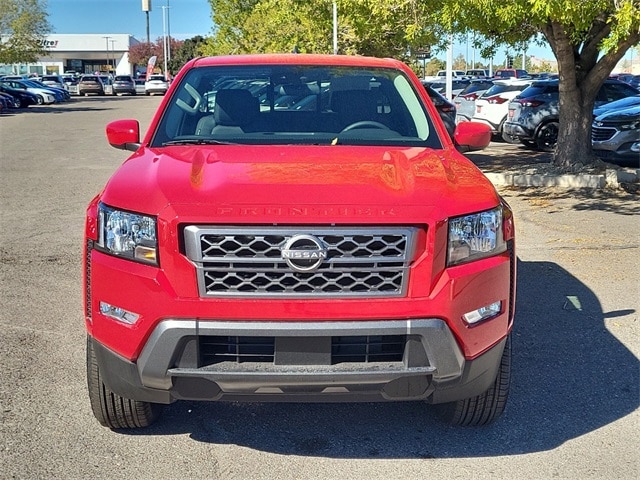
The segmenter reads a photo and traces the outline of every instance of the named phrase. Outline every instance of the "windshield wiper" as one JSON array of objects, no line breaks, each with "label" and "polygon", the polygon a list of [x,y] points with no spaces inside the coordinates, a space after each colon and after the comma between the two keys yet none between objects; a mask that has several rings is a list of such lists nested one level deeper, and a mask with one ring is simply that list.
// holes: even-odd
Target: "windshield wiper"
[{"label": "windshield wiper", "polygon": [[237,145],[237,143],[231,142],[212,139],[202,138],[198,138],[196,139],[184,139],[168,141],[163,143],[162,146],[185,145]]}]

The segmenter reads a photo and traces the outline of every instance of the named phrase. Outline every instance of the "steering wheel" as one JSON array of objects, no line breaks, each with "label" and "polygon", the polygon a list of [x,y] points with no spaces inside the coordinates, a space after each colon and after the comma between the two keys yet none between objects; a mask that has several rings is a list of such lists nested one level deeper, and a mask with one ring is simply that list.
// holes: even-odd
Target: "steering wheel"
[{"label": "steering wheel", "polygon": [[389,127],[386,125],[376,121],[364,120],[362,121],[358,121],[351,124],[345,127],[341,132],[346,132],[355,129],[370,127],[375,128],[389,130]]}]

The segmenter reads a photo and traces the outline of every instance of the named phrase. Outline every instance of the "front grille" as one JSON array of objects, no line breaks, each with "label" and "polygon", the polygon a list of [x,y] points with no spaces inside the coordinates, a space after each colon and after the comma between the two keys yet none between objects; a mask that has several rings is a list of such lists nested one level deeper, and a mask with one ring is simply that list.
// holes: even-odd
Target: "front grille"
[{"label": "front grille", "polygon": [[598,142],[610,140],[617,132],[616,128],[606,127],[599,127],[594,125],[592,128],[592,141],[596,141]]},{"label": "front grille", "polygon": [[[318,228],[296,227],[270,228],[216,227],[190,226],[185,228],[185,244],[187,257],[195,264],[200,295],[204,297],[232,296],[293,297],[387,297],[404,295],[407,287],[409,266],[414,254],[417,228],[388,227],[368,228],[359,227],[347,228]],[[311,235],[324,249],[324,258],[294,260],[297,268],[283,258],[283,252],[290,241]]]},{"label": "front grille", "polygon": [[404,350],[407,339],[405,335],[380,335],[376,336],[348,336],[332,337],[332,364],[347,362],[369,363],[376,362],[399,362],[403,360]]},{"label": "front grille", "polygon": [[[274,363],[276,354],[276,337],[224,336],[199,336],[199,367],[205,367],[222,363],[233,363],[238,364],[250,362],[255,363]],[[355,363],[402,362],[407,339],[407,335],[378,335],[374,336],[334,336],[331,340],[330,364]]]},{"label": "front grille", "polygon": [[274,359],[274,337],[252,337],[230,336],[200,336],[200,364],[205,366],[224,362],[243,363],[245,362],[272,363]]}]

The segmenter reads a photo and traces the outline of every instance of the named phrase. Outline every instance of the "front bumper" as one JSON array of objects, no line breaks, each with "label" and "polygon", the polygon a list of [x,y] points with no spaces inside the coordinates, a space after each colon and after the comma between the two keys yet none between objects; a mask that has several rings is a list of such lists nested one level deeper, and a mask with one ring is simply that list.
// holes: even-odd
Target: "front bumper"
[{"label": "front bumper", "polygon": [[[380,401],[427,400],[432,403],[442,403],[470,397],[486,391],[496,378],[504,346],[504,339],[474,360],[465,359],[452,333],[444,321],[436,319],[398,320],[363,322],[244,322],[202,321],[193,320],[165,320],[155,328],[136,362],[128,361],[92,338],[103,382],[114,392],[126,398],[157,403],[170,403],[176,400],[289,401]],[[362,338],[371,336],[397,336],[403,339],[401,357],[385,361],[355,362],[335,362],[332,338]],[[251,362],[233,361],[206,362],[202,353],[203,342],[213,338],[257,338],[273,338],[273,358],[266,361]]]},{"label": "front bumper", "polygon": [[512,136],[515,136],[527,139],[533,139],[533,134],[529,131],[522,127],[520,124],[508,122],[505,122],[503,128],[505,133]]}]

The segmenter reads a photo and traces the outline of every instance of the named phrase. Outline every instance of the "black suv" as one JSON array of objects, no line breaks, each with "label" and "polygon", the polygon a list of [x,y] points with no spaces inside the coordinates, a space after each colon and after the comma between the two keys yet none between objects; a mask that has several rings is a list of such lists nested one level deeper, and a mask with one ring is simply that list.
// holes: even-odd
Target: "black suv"
[{"label": "black suv", "polygon": [[[509,103],[508,118],[504,125],[504,130],[507,134],[517,137],[525,146],[545,151],[553,151],[557,142],[559,115],[559,97],[558,80],[543,80],[534,82]],[[639,94],[637,89],[625,83],[615,80],[607,80],[600,89],[596,98],[595,107],[623,98]]]}]

